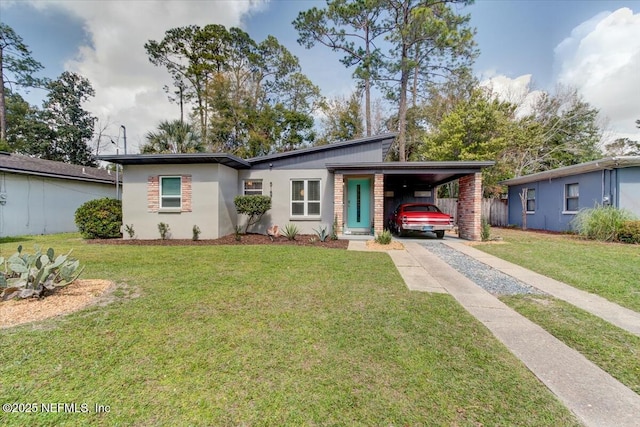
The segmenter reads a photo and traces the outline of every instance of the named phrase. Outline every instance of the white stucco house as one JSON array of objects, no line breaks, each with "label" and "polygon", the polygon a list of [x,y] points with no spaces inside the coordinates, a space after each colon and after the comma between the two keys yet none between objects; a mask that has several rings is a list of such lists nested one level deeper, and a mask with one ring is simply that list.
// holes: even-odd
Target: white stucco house
[{"label": "white stucco house", "polygon": [[4,152],[0,152],[0,237],[59,233],[77,231],[74,219],[75,212],[79,206],[90,200],[107,197],[116,198],[116,176],[106,170],[52,161]]}]

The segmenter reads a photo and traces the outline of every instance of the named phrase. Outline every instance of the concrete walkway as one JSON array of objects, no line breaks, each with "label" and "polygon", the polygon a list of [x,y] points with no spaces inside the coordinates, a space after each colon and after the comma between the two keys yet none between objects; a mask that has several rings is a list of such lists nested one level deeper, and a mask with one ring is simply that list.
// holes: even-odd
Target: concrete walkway
[{"label": "concrete walkway", "polygon": [[[589,427],[610,426],[623,426],[636,427],[640,426],[640,396],[588,360],[583,355],[567,346],[540,327],[522,316],[454,269],[437,256],[418,243],[404,241],[405,251],[388,251],[409,289],[417,291],[449,293],[468,311],[481,322],[517,357],[572,411],[583,424]],[[364,241],[350,241],[349,250],[368,250]],[[588,306],[604,311],[613,310],[614,306],[604,310],[597,307],[599,302],[590,302]],[[535,287],[544,276],[530,276]],[[629,320],[625,315],[616,315],[609,313],[610,318],[623,318],[625,323]],[[460,245],[469,247],[460,243],[445,242],[458,250]],[[518,274],[525,276],[533,273],[523,269]],[[475,249],[467,252],[470,256],[479,255]],[[502,268],[512,268],[505,264]]]}]

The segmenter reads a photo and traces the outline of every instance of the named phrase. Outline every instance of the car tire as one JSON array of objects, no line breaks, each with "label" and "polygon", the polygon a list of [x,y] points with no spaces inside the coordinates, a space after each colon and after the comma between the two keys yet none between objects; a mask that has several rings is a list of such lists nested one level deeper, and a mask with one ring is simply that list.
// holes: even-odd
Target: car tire
[{"label": "car tire", "polygon": [[397,229],[397,233],[398,237],[404,237],[406,234],[402,227],[403,226],[398,226]]},{"label": "car tire", "polygon": [[445,235],[445,231],[441,230],[442,231],[435,231],[435,236],[436,234],[437,239],[443,239],[444,235]]}]

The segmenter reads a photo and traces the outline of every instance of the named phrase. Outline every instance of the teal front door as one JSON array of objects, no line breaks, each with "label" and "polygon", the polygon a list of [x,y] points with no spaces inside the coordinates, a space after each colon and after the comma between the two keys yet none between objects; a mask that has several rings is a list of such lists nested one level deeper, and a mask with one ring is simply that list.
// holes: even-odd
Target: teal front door
[{"label": "teal front door", "polygon": [[371,189],[370,179],[349,179],[347,186],[347,228],[364,228],[369,229],[371,225],[370,210],[370,187]]}]

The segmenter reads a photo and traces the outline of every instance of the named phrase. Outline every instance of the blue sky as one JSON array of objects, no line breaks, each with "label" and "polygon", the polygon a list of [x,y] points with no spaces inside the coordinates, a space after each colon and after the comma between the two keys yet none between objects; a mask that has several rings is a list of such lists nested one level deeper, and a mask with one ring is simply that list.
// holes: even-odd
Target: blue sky
[{"label": "blue sky", "polygon": [[[270,33],[299,58],[304,72],[321,88],[325,96],[346,95],[352,90],[351,72],[338,62],[339,55],[319,46],[307,51],[296,43],[297,34],[291,23],[302,9],[325,6],[325,1],[305,0],[191,1],[135,0],[127,1],[3,0],[0,4],[0,20],[13,27],[33,51],[33,56],[45,66],[44,75],[54,78],[65,70],[79,72],[93,83],[97,96],[86,106],[116,138],[121,124],[126,125],[130,152],[144,142],[144,133],[154,129],[160,120],[178,118],[178,107],[167,102],[161,87],[169,82],[168,74],[148,62],[143,46],[148,39],[160,40],[167,29],[179,26],[215,23],[244,28],[255,40],[261,41]],[[461,11],[471,14],[471,23],[477,30],[476,41],[481,52],[474,68],[477,77],[490,81],[497,92],[540,90],[553,91],[558,83],[575,85],[585,99],[600,110],[612,137],[625,136],[640,140],[634,121],[640,117],[640,1],[573,0],[569,1],[511,1],[480,0]],[[30,102],[39,104],[43,94],[36,90],[25,96]]]}]

